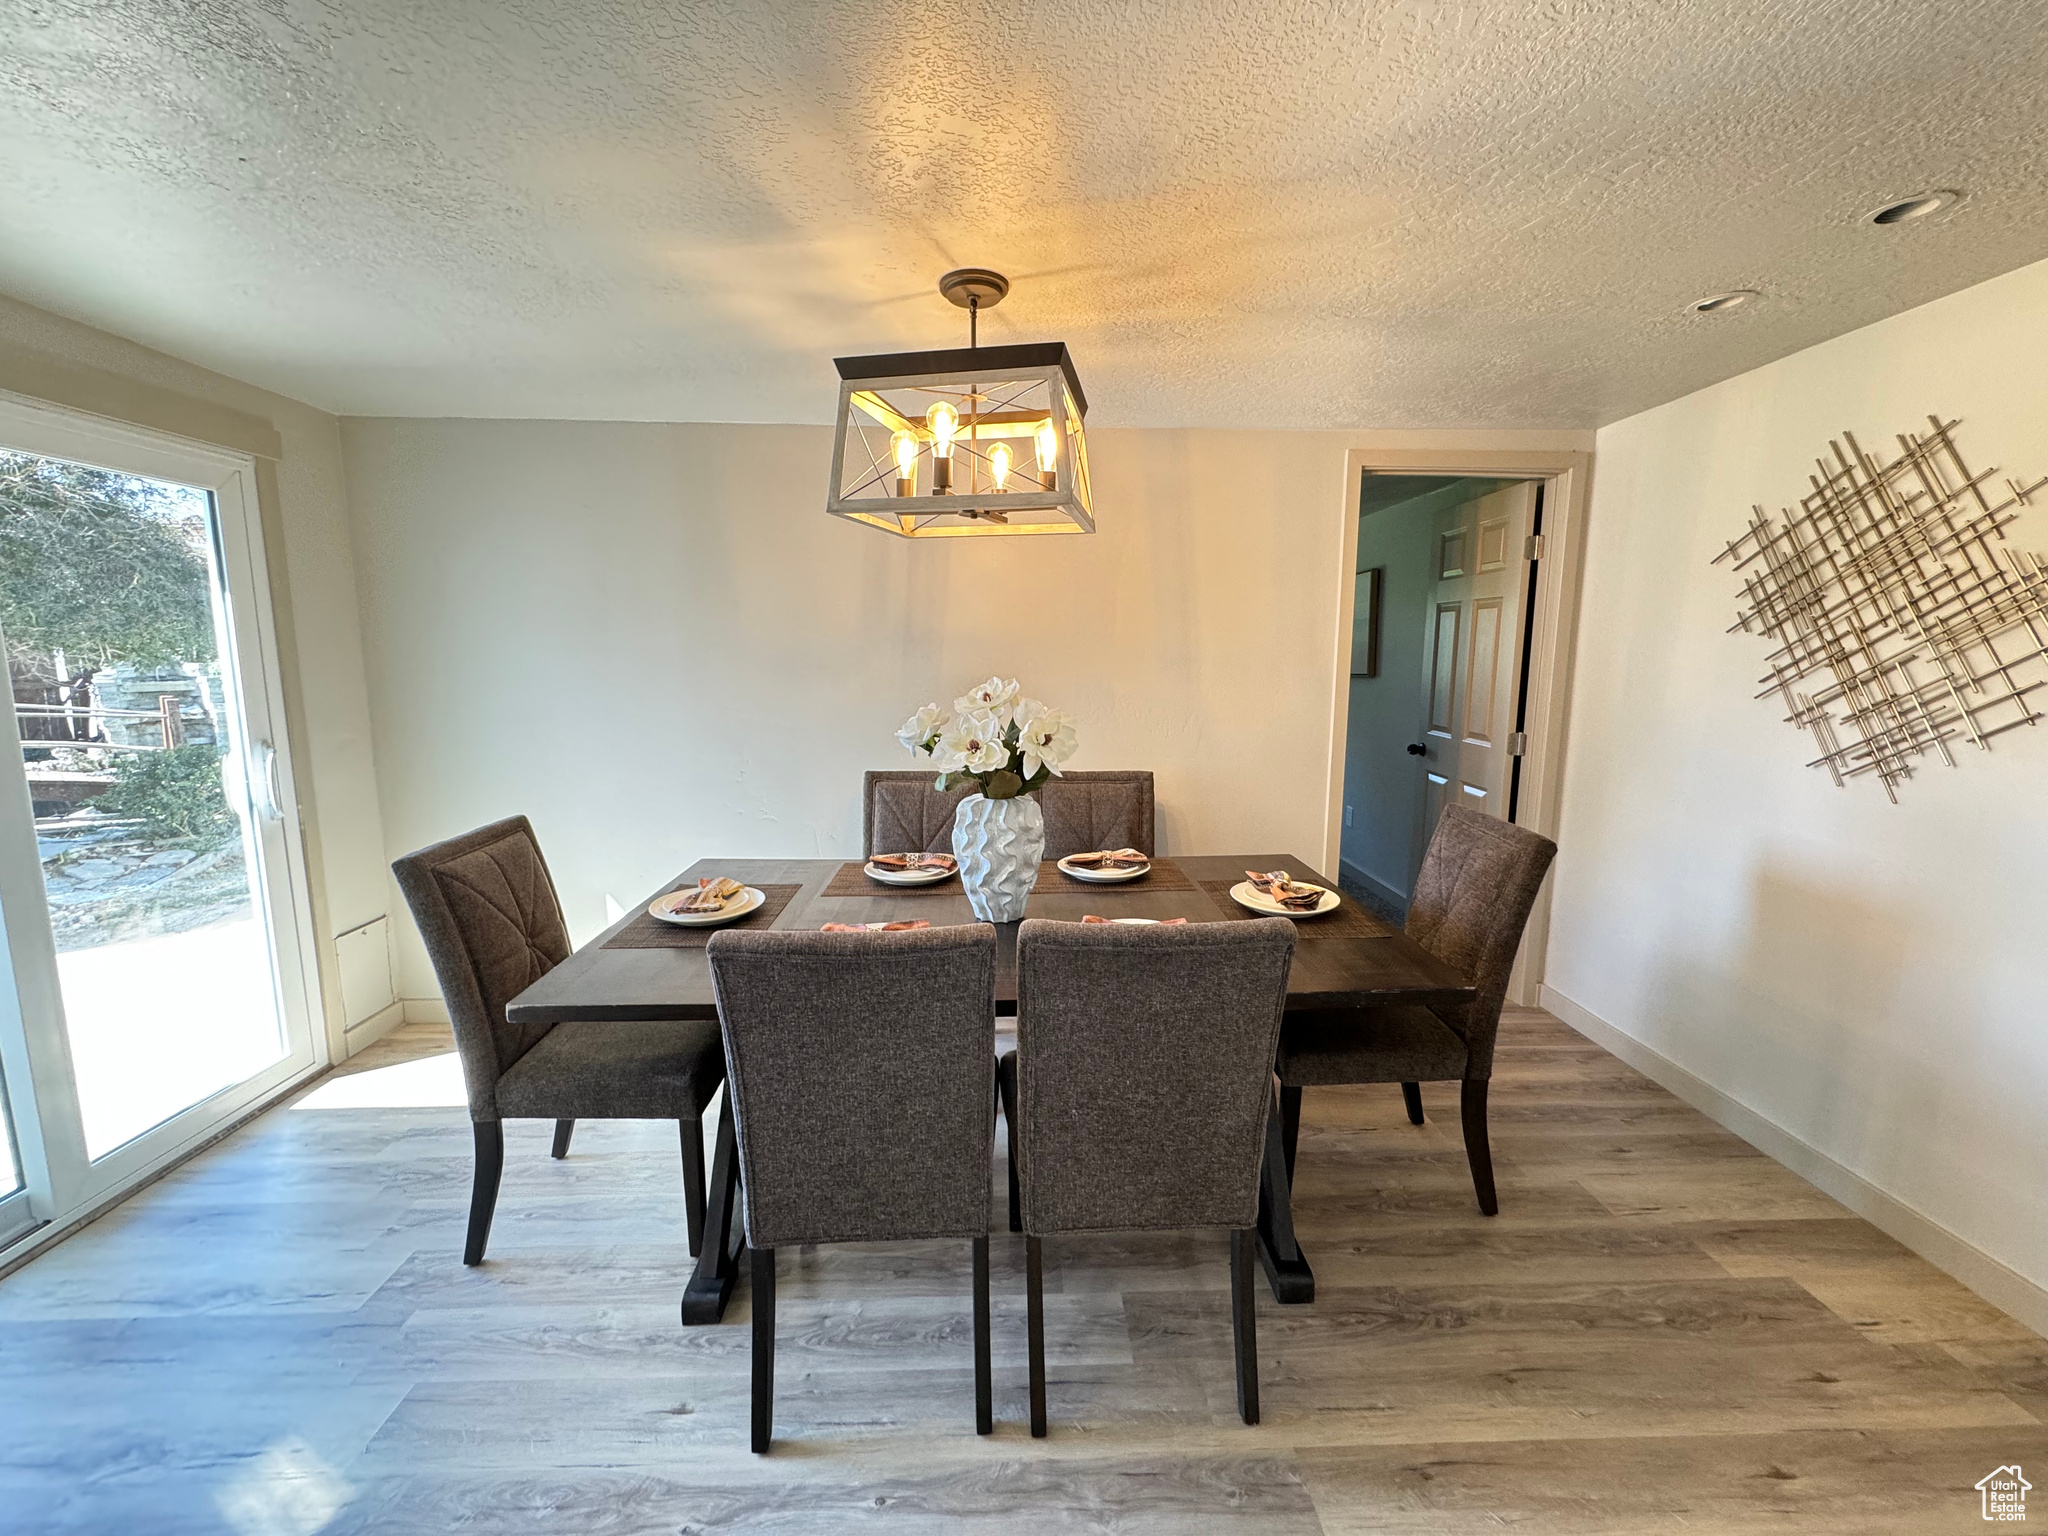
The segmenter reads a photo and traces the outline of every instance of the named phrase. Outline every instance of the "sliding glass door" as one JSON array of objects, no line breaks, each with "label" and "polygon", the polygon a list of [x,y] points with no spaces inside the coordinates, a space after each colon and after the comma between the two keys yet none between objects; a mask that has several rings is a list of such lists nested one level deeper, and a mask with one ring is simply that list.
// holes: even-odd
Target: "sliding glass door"
[{"label": "sliding glass door", "polygon": [[0,1247],[35,1224],[17,1150],[11,1117],[6,1101],[4,1072],[0,1072]]},{"label": "sliding glass door", "polygon": [[10,1005],[0,1009],[0,1059],[17,1128],[0,1179],[12,1174],[35,1222],[59,1221],[104,1200],[315,1063],[302,875],[250,461],[0,399],[0,625],[14,701],[0,774],[0,917],[5,923]]}]

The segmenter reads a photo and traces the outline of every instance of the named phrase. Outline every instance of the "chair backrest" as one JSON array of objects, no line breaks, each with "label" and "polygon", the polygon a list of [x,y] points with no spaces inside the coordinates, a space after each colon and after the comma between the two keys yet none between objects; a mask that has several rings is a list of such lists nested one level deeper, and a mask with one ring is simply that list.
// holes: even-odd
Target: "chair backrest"
[{"label": "chair backrest", "polygon": [[566,958],[572,950],[550,874],[528,819],[518,815],[401,857],[391,865],[426,947],[452,1021],[473,1119],[498,1119],[495,1093],[498,1077],[553,1027],[547,1024],[513,1027],[506,1022],[505,1007],[514,996]]},{"label": "chair backrest", "polygon": [[932,771],[870,771],[864,774],[863,813],[863,857],[896,852],[951,852],[954,818],[959,804],[972,790],[968,788],[940,792],[935,786],[937,775]]},{"label": "chair backrest", "polygon": [[1150,856],[1155,852],[1154,775],[1149,771],[1075,771],[1050,779],[1037,791],[1046,824],[1045,858],[1058,859],[1090,850],[1133,847]]},{"label": "chair backrest", "polygon": [[[1150,856],[1154,851],[1154,777],[1150,771],[1074,771],[1048,780],[1036,793],[1047,824],[1045,858],[1056,859],[1095,849],[1134,847]],[[865,774],[863,805],[863,856],[906,851],[949,852],[957,805],[973,790],[938,791],[934,772],[870,771]]]},{"label": "chair backrest", "polygon": [[995,930],[986,923],[898,932],[725,931],[706,945],[724,1034],[728,1089],[733,1094],[749,1242],[763,1249],[798,1243],[986,1235],[989,1228],[993,1118]]},{"label": "chair backrest", "polygon": [[1026,1233],[1252,1226],[1276,1049],[1296,934],[1289,919],[1263,919],[1152,927],[1025,920],[1018,936],[1018,1118],[1021,1213]]},{"label": "chair backrest", "polygon": [[1405,922],[1405,931],[1439,958],[1473,977],[1479,994],[1463,1015],[1446,1019],[1462,1026],[1470,1057],[1466,1075],[1481,1078],[1489,1076],[1494,1042],[1508,981],[1535,896],[1556,851],[1555,842],[1525,829],[1456,805],[1445,807],[1426,851]]}]

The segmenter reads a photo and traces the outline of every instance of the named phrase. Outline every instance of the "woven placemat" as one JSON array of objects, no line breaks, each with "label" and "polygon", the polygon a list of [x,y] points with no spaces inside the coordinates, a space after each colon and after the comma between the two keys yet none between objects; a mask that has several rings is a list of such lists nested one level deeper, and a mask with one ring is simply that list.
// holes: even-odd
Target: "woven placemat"
[{"label": "woven placemat", "polygon": [[1119,891],[1191,891],[1196,888],[1184,872],[1171,860],[1162,858],[1152,860],[1149,873],[1135,880],[1118,882],[1088,881],[1076,878],[1059,869],[1056,861],[1043,861],[1034,889],[1040,893],[1093,893],[1104,894]]},{"label": "woven placemat", "polygon": [[828,897],[910,896],[949,893],[959,894],[960,888],[957,872],[954,878],[920,885],[894,885],[875,880],[864,873],[864,861],[848,861],[839,867],[821,894]]},{"label": "woven placemat", "polygon": [[[1356,902],[1346,897],[1343,904],[1332,913],[1295,921],[1299,937],[1303,941],[1325,938],[1363,938],[1387,936],[1396,931]],[[1232,887],[1241,882],[1232,880],[1200,881],[1201,889],[1211,897],[1226,919],[1251,919],[1262,915],[1238,904],[1229,894]]]},{"label": "woven placemat", "polygon": [[804,888],[801,884],[777,884],[760,886],[765,899],[763,905],[746,916],[727,923],[706,927],[682,927],[655,919],[644,910],[601,947],[605,949],[687,949],[704,947],[712,934],[727,931],[771,927],[796,894]]}]

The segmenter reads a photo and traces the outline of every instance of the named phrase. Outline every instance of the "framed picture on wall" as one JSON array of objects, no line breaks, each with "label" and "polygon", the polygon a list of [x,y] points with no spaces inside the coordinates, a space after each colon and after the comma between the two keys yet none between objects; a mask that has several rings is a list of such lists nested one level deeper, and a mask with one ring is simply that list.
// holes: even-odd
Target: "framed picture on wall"
[{"label": "framed picture on wall", "polygon": [[1357,572],[1356,577],[1351,674],[1356,677],[1377,677],[1379,669],[1380,629],[1384,566]]}]

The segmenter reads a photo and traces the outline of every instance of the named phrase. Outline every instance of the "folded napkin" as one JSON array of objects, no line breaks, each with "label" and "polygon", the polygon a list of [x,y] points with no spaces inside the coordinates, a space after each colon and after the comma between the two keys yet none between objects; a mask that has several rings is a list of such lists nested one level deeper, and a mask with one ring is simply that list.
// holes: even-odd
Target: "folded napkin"
[{"label": "folded napkin", "polygon": [[852,924],[833,922],[822,925],[821,932],[861,932],[878,931],[887,932],[926,929],[932,926],[928,920],[920,920]]},{"label": "folded napkin", "polygon": [[[1118,920],[1098,915],[1084,915],[1081,921],[1085,924],[1109,924]],[[1164,926],[1185,925],[1189,920],[1184,917],[1173,917],[1166,919],[1158,920],[1155,925]]]},{"label": "folded napkin", "polygon": [[1250,883],[1275,902],[1288,910],[1297,911],[1315,910],[1321,905],[1325,892],[1320,888],[1296,883],[1286,871],[1276,871],[1263,874],[1247,870],[1246,874]]},{"label": "folded napkin", "polygon": [[1093,851],[1072,855],[1062,862],[1077,868],[1109,870],[1120,870],[1147,867],[1151,862],[1148,856],[1132,847],[1107,851]]},{"label": "folded napkin", "polygon": [[724,877],[699,879],[697,890],[679,905],[677,910],[689,913],[706,913],[720,911],[747,888],[743,884]]},{"label": "folded napkin", "polygon": [[952,855],[941,853],[909,852],[911,853],[879,854],[870,857],[867,862],[878,867],[889,870],[954,869],[956,862]]}]

